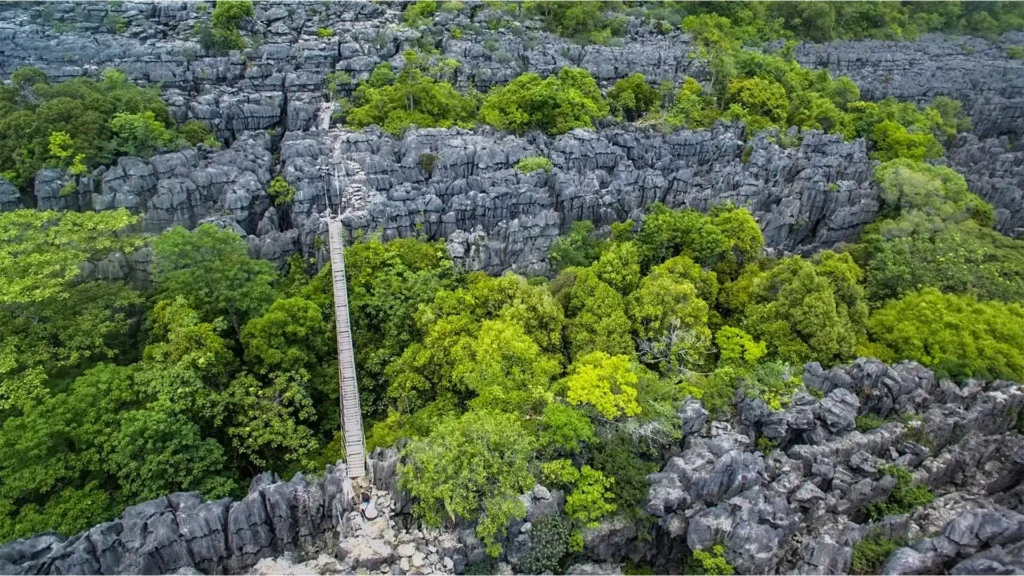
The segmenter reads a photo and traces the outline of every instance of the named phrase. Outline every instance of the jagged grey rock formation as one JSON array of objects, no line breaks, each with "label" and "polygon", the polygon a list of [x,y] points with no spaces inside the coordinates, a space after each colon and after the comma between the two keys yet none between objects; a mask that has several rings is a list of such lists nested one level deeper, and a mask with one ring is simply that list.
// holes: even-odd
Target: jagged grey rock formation
[{"label": "jagged grey rock formation", "polygon": [[[684,425],[691,421],[681,454],[669,459],[662,472],[650,475],[647,511],[658,518],[658,528],[672,539],[684,541],[690,550],[723,543],[728,561],[741,573],[847,573],[853,542],[878,531],[916,538],[938,531],[950,518],[962,518],[951,529],[947,523],[942,540],[923,540],[889,560],[896,573],[934,573],[963,560],[962,570],[984,571],[1014,565],[1009,550],[1024,540],[1024,531],[1016,529],[1021,510],[1020,483],[1024,476],[1024,437],[1014,431],[1019,413],[1024,409],[1024,392],[1019,385],[1001,381],[985,384],[971,380],[961,388],[911,361],[890,365],[862,358],[848,366],[824,370],[816,363],[806,365],[802,385],[823,397],[798,393],[787,409],[772,411],[761,400],[741,399],[734,425],[715,421],[697,428],[693,400],[680,411]],[[871,525],[861,511],[867,506],[885,500],[897,484],[895,478],[882,474],[880,466],[888,463],[905,467],[939,496],[933,504],[901,517],[890,517]],[[890,418],[888,424],[863,433],[852,429],[858,413]],[[767,455],[756,447],[753,438],[769,439],[777,446]],[[959,530],[971,535],[948,537]],[[984,537],[976,535],[985,524]]]},{"label": "jagged grey rock formation", "polygon": [[1024,236],[1024,141],[1019,140],[1012,144],[1007,137],[982,139],[963,133],[950,148],[947,155],[948,164],[964,176],[970,189],[996,208],[996,229],[1004,234],[1014,237]]},{"label": "jagged grey rock formation", "polygon": [[949,37],[937,34],[928,34],[913,42],[865,40],[816,44],[804,43],[796,48],[797,60],[806,66],[827,69],[837,75],[847,75],[858,84],[864,99],[877,100],[890,96],[903,100],[926,103],[937,96],[946,95],[962,101],[965,111],[972,119],[974,133],[981,137],[991,137],[1006,134],[1024,135],[1024,62],[1008,58],[1007,46],[1024,43],[1024,32],[1009,32],[998,44],[974,37]]},{"label": "jagged grey rock formation", "polygon": [[0,546],[0,572],[7,574],[145,574],[172,573],[186,568],[205,573],[240,573],[256,565],[259,560],[288,553],[314,556],[321,551],[334,552],[337,530],[344,514],[353,508],[351,483],[342,465],[328,467],[326,474],[316,482],[309,482],[300,474],[287,483],[266,473],[253,480],[248,496],[236,502],[226,499],[204,503],[196,493],[177,493],[127,508],[120,518],[66,539],[55,535],[42,535]]}]

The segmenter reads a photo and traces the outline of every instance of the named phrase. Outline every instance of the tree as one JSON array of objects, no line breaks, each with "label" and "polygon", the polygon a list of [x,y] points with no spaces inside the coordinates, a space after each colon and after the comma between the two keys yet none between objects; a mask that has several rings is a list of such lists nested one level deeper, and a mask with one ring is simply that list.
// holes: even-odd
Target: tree
[{"label": "tree", "polygon": [[639,253],[636,245],[632,242],[611,242],[598,259],[591,267],[600,280],[616,290],[620,295],[627,296],[636,289],[640,281],[640,270]]},{"label": "tree", "polygon": [[407,65],[391,83],[385,79],[371,77],[371,81],[360,85],[353,96],[355,107],[348,111],[345,120],[346,124],[356,127],[363,127],[376,124],[393,135],[399,135],[411,126],[428,127],[449,127],[455,125],[471,128],[476,119],[477,100],[473,95],[463,96],[450,83],[437,80],[427,73],[416,53],[406,52]]},{"label": "tree", "polygon": [[123,210],[89,213],[18,210],[0,215],[0,342],[0,412],[42,400],[56,384],[50,379],[62,373],[74,377],[75,371],[93,362],[112,357],[127,344],[124,340],[132,325],[127,312],[141,302],[140,294],[120,282],[80,281],[81,267],[90,261],[99,260],[114,251],[130,251],[141,243],[140,237],[126,232],[139,220]]},{"label": "tree", "polygon": [[725,103],[729,108],[726,116],[731,116],[746,123],[751,133],[756,133],[770,126],[785,126],[789,110],[789,100],[784,87],[778,83],[764,78],[752,78],[731,82],[728,88]]},{"label": "tree", "polygon": [[519,494],[532,487],[535,481],[527,468],[533,444],[517,416],[491,411],[471,411],[456,419],[452,418],[440,423],[427,438],[412,441],[405,450],[406,462],[399,467],[400,486],[417,499],[413,510],[427,525],[438,526],[446,519],[453,523],[459,520],[475,520],[483,513],[488,520],[477,525],[477,535],[481,537],[492,555],[497,556],[501,548],[495,537],[503,532],[509,521],[526,513],[525,505],[518,499]]},{"label": "tree", "polygon": [[255,372],[261,374],[296,372],[303,370],[314,373],[320,365],[330,362],[334,355],[333,327],[323,320],[321,310],[313,303],[300,297],[275,300],[266,313],[247,323],[241,333],[241,340],[245,349],[245,358],[250,368]]},{"label": "tree", "polygon": [[520,134],[532,130],[540,130],[552,135],[562,134],[576,128],[592,128],[594,120],[608,116],[609,110],[594,79],[584,69],[562,68],[557,75],[543,79],[535,73],[524,73],[504,86],[493,88],[484,100],[480,112],[480,120],[497,128]]},{"label": "tree", "polygon": [[577,359],[593,351],[629,355],[633,353],[633,344],[629,334],[630,324],[626,315],[622,296],[598,278],[591,269],[573,268],[563,272],[561,280],[557,279],[555,283],[565,287],[556,295],[565,311],[570,358]]},{"label": "tree", "polygon": [[153,240],[153,280],[155,293],[162,299],[172,299],[180,295],[207,321],[220,317],[225,318],[239,335],[245,322],[258,314],[273,301],[274,292],[272,286],[277,275],[272,264],[264,260],[251,259],[248,255],[248,243],[232,231],[221,229],[211,224],[204,224],[190,232],[179,226],[168,230]]},{"label": "tree", "polygon": [[118,113],[110,121],[110,126],[115,135],[114,144],[117,150],[125,155],[149,157],[156,153],[167,149],[175,145],[177,136],[171,129],[158,120],[153,112],[148,110],[140,113]]},{"label": "tree", "polygon": [[561,381],[560,388],[565,390],[568,402],[572,405],[590,404],[604,418],[613,420],[621,416],[629,417],[640,413],[640,406],[637,401],[637,385],[640,379],[627,356],[610,356],[603,352],[597,351],[583,356],[573,365],[569,375]]},{"label": "tree", "polygon": [[595,428],[588,418],[578,410],[560,402],[550,402],[545,408],[539,423],[539,443],[542,448],[553,451],[562,451],[568,454],[574,454],[580,451],[581,444],[593,441],[595,437]]},{"label": "tree", "polygon": [[608,99],[612,112],[620,118],[624,118],[629,121],[635,121],[645,114],[657,108],[660,96],[657,90],[648,85],[644,76],[638,72],[618,80],[608,92]]},{"label": "tree", "polygon": [[851,358],[859,341],[863,338],[867,309],[859,282],[863,274],[848,254],[838,255],[829,251],[818,254],[813,262],[797,257],[786,258],[753,280],[744,314],[743,330],[768,344],[769,355],[778,360],[795,364],[801,364],[812,359],[828,363]]},{"label": "tree", "polygon": [[593,469],[585,464],[580,470],[579,477],[576,481],[573,489],[566,498],[565,511],[570,518],[588,527],[597,527],[600,519],[616,510],[616,505],[612,502],[615,494],[609,491],[614,483],[614,479],[606,477],[601,471]]},{"label": "tree", "polygon": [[627,315],[631,320],[633,333],[639,344],[641,355],[645,362],[657,365],[663,370],[672,372],[700,367],[704,362],[711,340],[711,333],[707,325],[708,317],[708,305],[698,297],[696,289],[691,282],[678,280],[667,273],[655,271],[643,279],[639,289],[628,297],[626,303]]},{"label": "tree", "polygon": [[941,375],[957,378],[1011,379],[1016,381],[1024,378],[1024,308],[1019,304],[1006,304],[998,302],[983,302],[970,295],[943,294],[932,287],[889,302],[871,315],[868,324],[869,334],[872,340],[884,346],[892,354],[884,360],[906,359],[914,360],[934,369]]},{"label": "tree", "polygon": [[539,346],[525,334],[522,327],[518,323],[489,320],[483,322],[475,340],[470,346],[466,361],[456,366],[456,378],[460,378],[466,388],[475,392],[477,396],[470,403],[470,407],[494,409],[509,412],[539,413],[552,398],[550,390],[551,379],[562,370],[557,357],[543,354]]}]

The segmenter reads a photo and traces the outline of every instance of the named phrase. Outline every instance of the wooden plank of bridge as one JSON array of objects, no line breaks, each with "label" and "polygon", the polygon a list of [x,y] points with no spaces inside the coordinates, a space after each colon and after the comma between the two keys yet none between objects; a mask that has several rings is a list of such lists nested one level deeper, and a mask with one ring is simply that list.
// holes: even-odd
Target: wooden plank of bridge
[{"label": "wooden plank of bridge", "polygon": [[347,296],[347,285],[345,272],[342,227],[340,222],[333,218],[328,220],[329,249],[332,268],[334,301],[336,318],[339,377],[340,406],[342,417],[342,428],[345,444],[349,478],[360,478],[366,475],[366,464],[365,445],[360,403],[356,375]]}]

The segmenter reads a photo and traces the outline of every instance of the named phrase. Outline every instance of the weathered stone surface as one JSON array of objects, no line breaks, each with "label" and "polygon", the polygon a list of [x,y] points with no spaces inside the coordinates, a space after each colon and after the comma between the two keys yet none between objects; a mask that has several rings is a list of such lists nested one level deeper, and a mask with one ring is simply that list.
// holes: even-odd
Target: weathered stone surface
[{"label": "weathered stone surface", "polygon": [[174,494],[127,508],[119,519],[96,527],[67,539],[47,534],[0,546],[0,572],[7,574],[146,574],[171,573],[181,570],[197,570],[204,573],[245,572],[262,559],[289,553],[312,555],[332,548],[336,539],[336,519],[352,507],[350,485],[344,466],[329,466],[326,474],[314,484],[309,484],[301,474],[286,483],[278,481],[254,480],[252,492],[238,503],[227,500],[205,502],[195,493]]}]

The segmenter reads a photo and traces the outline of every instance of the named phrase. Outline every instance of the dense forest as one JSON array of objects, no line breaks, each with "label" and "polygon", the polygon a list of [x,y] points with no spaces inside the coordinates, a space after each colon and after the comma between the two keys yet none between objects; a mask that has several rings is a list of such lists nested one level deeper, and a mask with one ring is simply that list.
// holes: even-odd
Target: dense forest
[{"label": "dense forest", "polygon": [[[788,405],[807,361],[832,366],[862,356],[919,362],[945,377],[1024,380],[1024,243],[995,232],[993,211],[955,171],[938,163],[950,139],[970,126],[957,101],[941,96],[925,107],[894,100],[864,102],[854,81],[798,65],[787,40],[906,38],[931,30],[988,35],[1023,27],[1024,5],[1009,3],[666,3],[654,5],[529,2],[504,8],[537,16],[553,31],[588,42],[614,42],[618,15],[638,9],[667,28],[693,32],[709,65],[710,81],[653,86],[637,73],[603,90],[584,69],[566,68],[547,78],[529,72],[484,94],[458,91],[447,79],[454,64],[427,50],[409,51],[401,71],[383,63],[355,87],[347,76],[327,79],[341,109],[335,121],[353,129],[376,125],[396,135],[411,127],[488,125],[519,134],[537,130],[555,135],[605,122],[630,122],[664,131],[707,128],[720,121],[745,123],[749,136],[768,128],[818,130],[867,140],[884,206],[858,242],[808,256],[767,257],[759,224],[743,206],[719,205],[706,214],[653,204],[641,222],[625,221],[600,231],[587,221],[575,222],[551,248],[552,277],[490,276],[457,269],[440,239],[363,237],[346,249],[346,268],[368,449],[405,443],[401,483],[416,499],[415,514],[429,524],[480,518],[476,531],[494,556],[508,521],[526,513],[518,495],[539,482],[566,490],[565,514],[533,529],[545,542],[529,560],[535,573],[558,569],[560,559],[583,544],[578,530],[618,511],[643,524],[647,477],[682,433],[675,410],[684,397],[698,398],[715,417],[728,418],[737,398],[762,398],[775,410]],[[198,490],[207,498],[242,495],[251,477],[263,470],[315,473],[344,456],[339,436],[338,391],[330,269],[295,255],[285,271],[249,255],[245,239],[210,224],[144,236],[137,216],[123,209],[91,213],[18,210],[0,216],[0,542],[51,529],[68,535],[115,516],[128,505],[178,490]],[[115,159],[198,145],[220,146],[202,123],[175,124],[155,87],[137,87],[114,69],[98,78],[53,82],[37,69],[24,68],[0,88],[0,175],[25,191],[39,168],[52,167],[80,176]],[[152,286],[81,278],[82,265],[148,244],[153,250]],[[246,4],[218,2],[203,41],[230,47],[246,41],[231,27],[247,14]],[[438,11],[465,9],[455,3],[419,2],[405,10],[410,26]],[[703,571],[727,569],[713,550],[693,555]],[[293,192],[283,178],[273,179],[274,203],[287,206]],[[551,170],[550,159],[520,160],[520,171]],[[780,146],[797,146],[800,136],[779,132]],[[774,448],[768,438],[756,440],[764,452]],[[747,49],[775,42],[775,51]]]}]

